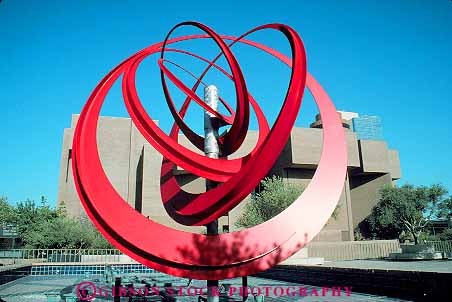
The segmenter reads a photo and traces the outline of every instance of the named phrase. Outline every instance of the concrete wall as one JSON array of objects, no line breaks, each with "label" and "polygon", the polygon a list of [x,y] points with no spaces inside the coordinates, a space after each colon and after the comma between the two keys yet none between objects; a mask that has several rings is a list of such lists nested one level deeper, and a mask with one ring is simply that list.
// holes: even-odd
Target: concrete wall
[{"label": "concrete wall", "polygon": [[356,175],[350,178],[351,197],[352,203],[353,222],[353,226],[356,227],[370,214],[372,209],[377,203],[379,199],[379,194],[378,190],[385,185],[391,185],[391,174],[370,174],[368,175],[364,174],[362,175]]},{"label": "concrete wall", "polygon": [[[415,301],[429,302],[434,301],[449,301],[452,294],[452,289],[450,285],[452,282],[452,274],[444,272],[436,272],[390,269],[378,269],[364,266],[360,268],[337,267],[326,265],[302,266],[284,265],[279,265],[255,275],[259,277],[301,284],[306,284],[329,288],[337,287],[339,282],[342,286],[351,286],[353,292],[361,292],[367,294],[371,294]],[[353,301],[353,297],[345,298],[330,299],[330,301]],[[368,301],[377,301],[374,299],[365,299]],[[345,296],[344,289],[341,297]]]},{"label": "concrete wall", "polygon": [[[108,178],[121,196],[135,209],[151,219],[168,226],[195,232],[203,232],[203,227],[187,227],[174,222],[167,214],[160,199],[160,170],[162,157],[142,136],[129,118],[99,117],[97,136],[100,158]],[[344,189],[338,204],[338,214],[336,219],[331,218],[320,234],[313,240],[318,241],[343,241],[353,240],[354,228],[368,215],[378,199],[378,189],[385,184],[390,184],[401,176],[398,151],[389,150],[385,141],[360,141],[352,131],[345,129],[348,151],[348,174],[344,184]],[[289,181],[307,186],[312,178],[321,155],[323,132],[322,128],[294,128],[289,140],[270,173],[279,175]],[[77,195],[73,181],[71,151],[73,132],[79,116],[73,114],[71,128],[64,129],[58,199],[58,205],[65,204],[68,214],[75,218],[85,214]],[[205,181],[177,167],[176,172],[178,181],[186,191],[196,193],[205,191]],[[246,202],[250,200],[249,196],[245,201],[230,212],[229,216],[220,218],[220,231],[223,227],[235,230],[234,223],[240,215]],[[256,144],[258,136],[258,131],[249,131],[243,145],[231,158],[241,157],[249,153]],[[183,145],[202,154],[202,152],[191,145],[185,137],[181,135],[178,140]]]}]

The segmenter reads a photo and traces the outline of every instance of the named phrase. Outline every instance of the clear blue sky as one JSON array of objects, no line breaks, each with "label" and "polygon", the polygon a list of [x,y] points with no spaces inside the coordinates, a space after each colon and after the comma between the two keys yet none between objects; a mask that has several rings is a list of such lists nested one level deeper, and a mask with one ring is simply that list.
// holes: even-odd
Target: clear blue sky
[{"label": "clear blue sky", "polygon": [[[399,150],[403,175],[401,183],[428,184],[440,182],[452,190],[451,132],[452,96],[452,0],[350,1],[139,1],[34,1],[2,0],[0,4],[0,100],[1,104],[0,193],[15,202],[29,198],[37,200],[44,194],[52,205],[56,200],[63,128],[70,126],[71,113],[79,113],[93,88],[106,73],[123,59],[137,51],[162,39],[174,24],[187,20],[197,20],[214,28],[218,33],[236,35],[260,24],[274,22],[285,23],[295,28],[304,40],[308,56],[308,70],[320,81],[339,109],[381,116],[384,127],[384,135],[390,147]],[[270,120],[274,119],[286,86],[288,73],[285,68],[245,47],[237,48],[237,55],[244,71],[251,92],[265,107]],[[139,72],[138,89],[152,117],[160,120],[163,128],[168,129],[170,123],[162,97],[155,60],[146,60]],[[116,85],[105,103],[104,115],[127,116],[120,95],[120,87]],[[288,45],[277,33],[259,33],[252,38],[288,52]],[[307,97],[302,107],[297,125],[307,126],[317,111],[311,98]],[[233,97],[230,85],[219,80],[222,93],[231,101]],[[186,66],[198,72],[199,66],[188,62]],[[204,50],[204,46],[188,44],[193,49]],[[195,125],[197,120],[194,112],[189,122]],[[182,30],[178,33],[197,32],[193,30]]]}]

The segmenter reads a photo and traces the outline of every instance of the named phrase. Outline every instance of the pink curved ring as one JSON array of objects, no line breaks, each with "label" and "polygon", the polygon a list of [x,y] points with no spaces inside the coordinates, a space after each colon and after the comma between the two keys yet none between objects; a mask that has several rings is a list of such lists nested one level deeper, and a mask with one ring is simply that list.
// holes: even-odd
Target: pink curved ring
[{"label": "pink curved ring", "polygon": [[[303,44],[294,30],[287,26],[279,24],[270,24],[254,29],[272,28],[283,32],[294,47],[292,60],[278,52],[255,42],[243,40],[239,42],[249,44],[268,52],[292,66],[292,76],[284,105],[274,126],[254,156],[249,158],[238,170],[222,165],[220,160],[210,161],[201,156],[203,163],[198,165],[194,163],[197,159],[178,147],[176,142],[164,134],[152,121],[146,113],[139,110],[140,106],[134,108],[127,103],[138,99],[134,90],[134,78],[130,73],[136,71],[136,64],[131,61],[144,55],[161,51],[162,43],[155,44],[139,52],[123,62],[110,72],[95,88],[82,111],[74,134],[73,149],[73,170],[76,188],[87,213],[105,237],[122,251],[138,261],[157,270],[178,276],[201,279],[223,279],[252,274],[267,269],[290,256],[302,247],[318,233],[331,215],[341,194],[346,170],[346,149],[344,131],[334,106],[323,89],[307,72]],[[250,192],[254,187],[257,178],[261,179],[265,174],[259,166],[263,163],[273,163],[277,156],[267,146],[283,146],[286,142],[300,106],[305,83],[311,91],[318,105],[324,126],[322,155],[316,172],[310,184],[296,201],[279,215],[264,223],[243,231],[211,236],[184,232],[164,226],[144,217],[125,202],[110,183],[101,165],[97,148],[96,135],[97,121],[103,101],[111,86],[122,73],[125,100],[134,122],[146,139],[170,161],[196,174],[226,180],[219,188],[224,188],[228,193],[219,198],[219,206],[206,204],[206,208],[213,206],[213,210],[208,212],[211,216],[228,210],[240,201],[245,192]],[[189,36],[168,40],[168,44],[188,39],[203,38],[207,36]],[[200,209],[187,205],[185,214],[190,215]]]}]

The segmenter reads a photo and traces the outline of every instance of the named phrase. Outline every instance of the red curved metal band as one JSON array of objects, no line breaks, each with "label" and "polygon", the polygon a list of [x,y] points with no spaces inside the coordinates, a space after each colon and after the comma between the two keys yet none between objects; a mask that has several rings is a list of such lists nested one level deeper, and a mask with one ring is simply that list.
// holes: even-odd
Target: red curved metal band
[{"label": "red curved metal band", "polygon": [[[193,145],[197,147],[199,150],[204,151],[204,137],[200,136],[195,132],[190,129],[186,123],[179,123],[180,128]],[[170,48],[167,48],[166,51],[178,52],[192,56],[206,62],[210,64],[223,73],[232,79],[232,77],[222,68],[208,60],[190,52],[182,50]],[[224,100],[220,95],[219,98],[222,103],[226,108],[231,115],[230,118],[234,118],[235,113],[231,106],[226,102]],[[191,75],[198,80],[192,88],[192,91],[195,92],[199,85],[202,81],[202,74],[200,77],[196,77],[194,74]],[[182,107],[190,105],[191,97],[187,97]],[[179,112],[178,114],[181,120],[182,119],[181,112]],[[203,74],[207,73],[205,71]]]},{"label": "red curved metal band", "polygon": [[[241,69],[232,52],[220,36],[207,26],[201,23],[188,21],[180,23],[173,27],[166,36],[161,49],[161,59],[163,59],[166,45],[169,38],[173,31],[182,26],[193,26],[198,28],[207,33],[208,36],[212,38],[219,47],[221,51],[219,57],[223,54],[230,68],[234,79],[234,83],[236,90],[236,113],[231,124],[231,120],[215,111],[196,96],[191,90],[175,77],[170,78],[181,90],[187,94],[205,109],[219,117],[232,127],[229,130],[224,136],[220,138],[219,143],[221,147],[222,156],[228,156],[237,150],[241,145],[247,133],[249,120],[249,108],[246,84]],[[161,76],[162,85],[168,105],[175,121],[179,125],[184,122],[179,117],[172,101],[167,87],[163,69],[161,69]],[[170,72],[166,69],[167,76],[171,76]],[[204,74],[210,69],[209,65]],[[212,61],[215,62],[217,58]],[[160,65],[161,68],[164,66]]]},{"label": "red curved metal band", "polygon": [[[225,116],[214,110],[196,95],[196,93],[189,88],[172,73],[163,63],[163,59],[158,60],[158,64],[163,74],[164,74],[180,89],[188,96],[197,103],[201,105],[204,109],[209,108],[208,111],[214,114],[218,118],[228,125],[233,125],[233,117],[229,117]],[[168,96],[169,101],[171,105],[171,107],[175,108],[174,104],[171,98]]]},{"label": "red curved metal band", "polygon": [[[266,140],[265,144],[271,146],[271,151],[264,153],[270,156],[264,161],[255,162],[250,165],[254,158],[250,158],[237,174],[230,178],[223,184],[201,195],[196,196],[190,203],[184,203],[184,207],[179,209],[177,213],[180,217],[187,216],[187,218],[180,220],[183,224],[198,225],[203,225],[216,219],[234,207],[250,193],[271,168],[284,146],[297,115],[300,102],[296,105],[297,98],[289,95],[297,89],[295,85],[300,85],[301,93],[303,93],[306,70],[304,50],[295,47],[293,51],[294,53],[294,62],[302,62],[299,70],[294,69],[291,73],[303,81],[291,81],[282,111]],[[181,190],[169,190],[166,188],[161,191],[165,194],[162,199],[167,200],[171,200],[178,196]],[[131,98],[125,97],[127,108],[137,108],[138,98],[137,94],[133,94]],[[138,60],[135,60],[131,69],[132,73],[125,72],[124,77],[125,82],[130,76],[134,77],[135,72]],[[276,26],[269,25],[256,28],[240,36],[243,37],[256,31],[267,28],[279,28]],[[243,175],[247,170],[252,171],[254,176],[249,178],[245,185],[242,181]],[[296,37],[288,32],[282,30],[293,46]],[[283,128],[272,136],[272,132],[279,127]],[[257,155],[262,149],[261,145],[256,151]],[[134,90],[134,86],[128,86],[126,89]],[[284,107],[292,109],[284,111]],[[292,101],[294,104],[287,104]],[[184,194],[182,197],[187,198]],[[137,119],[137,123],[141,122]]]},{"label": "red curved metal band", "polygon": [[[191,193],[184,191],[178,183],[173,172],[176,166],[164,157],[162,161],[160,190],[163,203],[168,214],[177,222],[186,225],[199,225],[200,221],[205,219],[210,216],[208,213],[209,209],[205,208],[203,210],[204,214],[202,216],[198,215],[185,215],[183,209],[185,206],[193,202],[204,193],[198,194]],[[264,141],[269,131],[268,123],[260,107],[249,93],[250,103],[255,111],[259,127],[259,131],[258,140],[254,148],[245,158],[245,159],[253,156]],[[171,131],[170,135],[174,140],[178,141],[178,133],[179,129],[177,124],[175,123]],[[233,80],[233,77],[224,70],[206,59],[199,57],[201,59],[211,64],[218,69],[230,79]],[[184,103],[179,114],[183,119],[189,104]],[[177,64],[174,64],[185,71],[201,82],[201,79]],[[194,55],[188,52],[187,52],[188,55]],[[189,98],[186,102],[190,102]]]},{"label": "red curved metal band", "polygon": [[[202,81],[202,79],[191,72],[182,66],[178,64],[173,61],[168,60],[164,60],[163,62],[167,62],[177,67],[187,73],[195,79],[200,81],[201,84],[205,87],[209,86],[208,85]],[[172,51],[187,54],[209,63],[213,63],[211,62],[206,59],[195,54],[190,52],[177,49],[166,49],[166,51]],[[232,107],[220,96],[218,96],[218,97],[221,102],[226,108],[227,110],[231,115],[231,116],[227,118],[233,118],[233,117],[235,113]],[[219,70],[224,74],[228,76],[231,80],[233,80],[232,76],[227,73],[224,69],[219,66],[215,64],[212,64],[215,68]]]},{"label": "red curved metal band", "polygon": [[[132,67],[130,60],[147,53],[159,51],[162,44],[158,43],[136,54],[119,65],[102,80],[92,93],[81,113],[74,135],[73,149],[74,155],[73,170],[76,187],[87,213],[102,233],[118,248],[138,261],[157,270],[178,276],[201,279],[223,279],[252,274],[268,268],[290,256],[302,247],[318,233],[331,215],[341,194],[345,176],[347,159],[344,132],[335,108],[325,91],[321,87],[309,74],[306,79],[306,84],[311,91],[318,105],[324,126],[323,141],[323,150],[317,170],[310,184],[296,201],[279,215],[264,223],[243,231],[211,236],[189,233],[169,228],[146,218],[129,206],[111,185],[101,165],[97,149],[96,134],[97,122],[102,103],[112,84],[124,72]],[[273,23],[264,27],[277,29],[289,36],[293,37],[292,46],[299,51],[294,51],[291,84],[285,102],[291,99],[291,105],[283,107],[274,126],[265,141],[268,146],[283,144],[287,141],[292,125],[277,123],[280,119],[291,115],[289,111],[297,111],[301,101],[304,85],[305,58],[302,42],[294,30],[287,26]],[[236,176],[240,176],[242,180],[262,177],[255,174],[253,169],[261,162],[272,161],[274,156],[270,151],[261,147],[254,157],[250,158],[242,168],[222,186],[229,187],[236,185]],[[291,60],[275,50],[270,52],[283,61],[290,62]],[[169,146],[173,147],[170,142],[162,140],[157,142],[162,150]],[[145,139],[156,140],[160,132],[156,131]],[[138,115],[134,117],[134,122],[144,122],[143,116]],[[255,47],[268,51],[268,47],[253,42]],[[228,190],[232,200],[238,189]],[[248,191],[247,182],[242,182],[241,190]],[[227,202],[218,209],[220,212],[229,206]],[[199,38],[203,36],[190,36],[182,39]],[[181,162],[188,159],[183,152]],[[123,82],[123,87],[129,83],[130,79]],[[218,170],[222,169],[211,169],[212,175]],[[180,37],[171,42],[182,41]]]}]

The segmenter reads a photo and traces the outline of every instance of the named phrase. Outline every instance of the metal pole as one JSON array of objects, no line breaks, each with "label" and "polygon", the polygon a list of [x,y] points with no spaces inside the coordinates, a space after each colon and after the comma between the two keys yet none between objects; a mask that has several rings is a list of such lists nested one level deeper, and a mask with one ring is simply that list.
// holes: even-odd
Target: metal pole
[{"label": "metal pole", "polygon": [[247,276],[242,276],[242,294],[243,292],[242,301],[245,302],[247,300],[248,296],[248,281]]},{"label": "metal pole", "polygon": [[114,289],[114,302],[120,302],[121,300],[121,277],[116,277],[114,281],[115,282]]},{"label": "metal pole", "polygon": [[[218,142],[218,123],[215,122],[216,117],[211,113],[205,110],[204,115],[204,129],[205,137],[204,151],[206,156],[212,158],[219,158],[220,152]],[[218,108],[218,91],[217,87],[213,85],[210,85],[204,89],[204,100],[212,109],[217,110]],[[219,302],[219,297],[213,293],[219,291],[212,288],[218,288],[219,280],[207,280],[207,286],[208,290],[207,297],[208,302]],[[215,220],[206,225],[208,235],[210,234],[214,235],[218,234],[218,220]],[[216,187],[217,183],[207,179],[206,182],[206,191]]]}]

